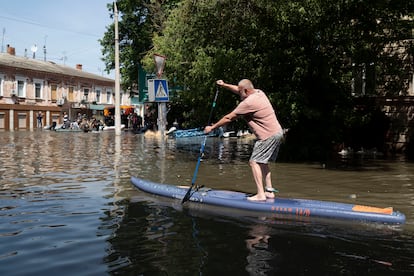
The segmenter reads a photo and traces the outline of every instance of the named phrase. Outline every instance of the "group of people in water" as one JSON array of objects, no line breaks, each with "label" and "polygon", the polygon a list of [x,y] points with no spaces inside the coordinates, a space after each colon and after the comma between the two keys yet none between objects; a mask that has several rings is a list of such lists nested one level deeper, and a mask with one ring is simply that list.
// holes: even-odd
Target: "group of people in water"
[{"label": "group of people in water", "polygon": [[94,116],[90,118],[89,118],[84,114],[78,113],[78,115],[76,119],[72,121],[69,118],[68,114],[64,111],[63,118],[63,122],[61,126],[60,127],[61,129],[72,130],[82,130],[86,132],[91,131],[97,131],[102,130],[103,126],[104,128],[104,123],[100,120],[98,119]]},{"label": "group of people in water", "polygon": [[[63,120],[62,124],[58,125],[52,125],[51,129],[58,130],[71,130],[75,131],[77,130],[81,130],[85,132],[94,131],[101,131],[105,127],[115,126],[114,116],[110,114],[104,117],[104,122],[94,116],[90,117],[89,118],[86,114],[82,114],[79,112],[75,120],[70,120],[67,112],[63,112]],[[129,125],[132,130],[141,130],[143,121],[139,115],[134,112],[127,115],[122,114],[121,118],[121,122],[127,129]]]}]

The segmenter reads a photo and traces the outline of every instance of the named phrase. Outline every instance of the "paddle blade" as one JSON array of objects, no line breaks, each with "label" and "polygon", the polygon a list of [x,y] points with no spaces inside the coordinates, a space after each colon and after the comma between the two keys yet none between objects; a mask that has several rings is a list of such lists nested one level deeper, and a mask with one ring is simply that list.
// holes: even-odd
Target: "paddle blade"
[{"label": "paddle blade", "polygon": [[191,195],[192,186],[190,186],[190,187],[187,191],[185,195],[182,200],[181,204],[183,204],[190,199]]}]

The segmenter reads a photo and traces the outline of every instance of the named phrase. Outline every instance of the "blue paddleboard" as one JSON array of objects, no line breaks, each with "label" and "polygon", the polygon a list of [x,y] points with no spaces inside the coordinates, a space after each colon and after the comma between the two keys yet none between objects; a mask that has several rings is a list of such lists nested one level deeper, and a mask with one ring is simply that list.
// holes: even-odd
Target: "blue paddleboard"
[{"label": "blue paddleboard", "polygon": [[[394,211],[392,207],[383,208],[363,205],[304,199],[283,198],[277,197],[273,199],[268,199],[264,201],[251,201],[247,200],[248,194],[234,191],[201,188],[196,191],[192,191],[189,201],[201,204],[212,205],[251,211],[270,213],[278,215],[284,215],[300,219],[313,217],[318,218],[356,220],[360,221],[390,224],[405,224],[405,215],[399,211]],[[135,177],[131,177],[131,181],[134,186],[143,191],[155,195],[182,200],[190,187],[172,185],[153,182]]]}]

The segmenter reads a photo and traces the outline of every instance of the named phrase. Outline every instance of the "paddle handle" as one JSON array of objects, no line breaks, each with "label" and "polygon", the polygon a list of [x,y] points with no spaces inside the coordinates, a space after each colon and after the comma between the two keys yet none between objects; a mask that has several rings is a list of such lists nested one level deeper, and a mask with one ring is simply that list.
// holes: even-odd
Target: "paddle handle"
[{"label": "paddle handle", "polygon": [[216,91],[213,101],[211,110],[210,111],[210,112],[207,125],[210,125],[212,119],[213,111],[216,105],[216,103],[218,96],[219,90],[217,87]]}]

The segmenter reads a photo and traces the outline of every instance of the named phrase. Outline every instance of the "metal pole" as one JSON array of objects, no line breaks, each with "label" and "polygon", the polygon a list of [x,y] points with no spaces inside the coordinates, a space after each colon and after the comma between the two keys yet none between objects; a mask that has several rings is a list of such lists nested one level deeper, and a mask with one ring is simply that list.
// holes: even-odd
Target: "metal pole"
[{"label": "metal pole", "polygon": [[46,42],[47,36],[46,34],[44,41],[45,41],[44,44],[43,48],[44,54],[44,61],[46,61],[46,51],[47,53],[46,46]]},{"label": "metal pole", "polygon": [[160,131],[161,137],[164,137],[165,129],[165,122],[166,122],[165,118],[165,114],[166,104],[163,102],[159,102],[158,105],[158,130]]},{"label": "metal pole", "polygon": [[118,12],[116,2],[115,0],[114,5],[114,13],[115,41],[115,134],[117,135],[121,135],[121,127],[120,106],[120,80],[119,59],[119,47],[118,26]]},{"label": "metal pole", "polygon": [[2,47],[1,52],[4,52],[4,37],[6,29],[3,27],[2,40]]}]

